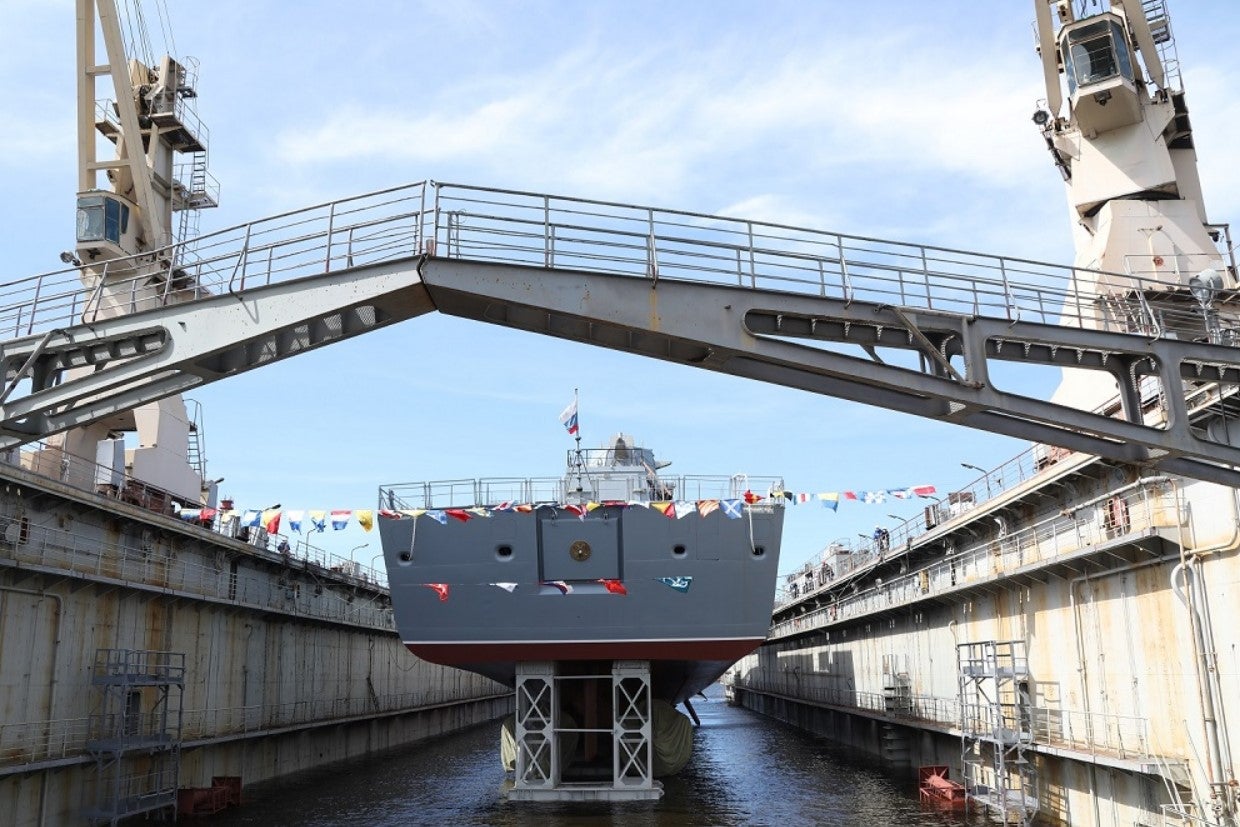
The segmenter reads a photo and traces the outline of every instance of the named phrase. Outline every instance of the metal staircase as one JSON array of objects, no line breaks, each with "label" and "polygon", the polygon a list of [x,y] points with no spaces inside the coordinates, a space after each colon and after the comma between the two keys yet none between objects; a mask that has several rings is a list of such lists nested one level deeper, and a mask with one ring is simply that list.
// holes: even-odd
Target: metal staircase
[{"label": "metal staircase", "polygon": [[137,815],[176,811],[179,778],[185,670],[184,653],[110,649],[97,650],[92,683],[99,693],[96,711],[90,718],[91,735],[86,750],[95,757],[97,778],[93,805],[87,806],[87,816],[91,823],[118,824]]},{"label": "metal staircase", "polygon": [[[793,387],[1227,484],[1240,484],[1240,448],[1189,429],[1202,405],[1225,410],[1240,380],[1240,349],[1231,346],[1236,290],[1224,289],[1206,309],[1192,299],[1188,286],[1022,260],[733,219],[539,194],[424,182],[309,208],[215,233],[138,260],[108,263],[131,268],[134,299],[119,318],[95,318],[96,296],[82,288],[75,268],[11,282],[0,310],[0,331],[14,338],[0,346],[0,450],[435,309],[454,315]],[[1109,408],[1085,410],[1002,390],[991,380],[991,365],[1000,361],[1092,369],[1118,393]],[[1165,415],[1151,416],[1154,399],[1165,400]],[[109,280],[115,295],[124,295],[124,281]],[[93,368],[79,376],[65,375],[73,367]]]},{"label": "metal staircase", "polygon": [[962,763],[967,799],[996,814],[1003,824],[1029,825],[1038,809],[1036,768],[1025,751],[1033,742],[1027,687],[1029,676],[1023,641],[987,641],[957,645],[962,743]]}]

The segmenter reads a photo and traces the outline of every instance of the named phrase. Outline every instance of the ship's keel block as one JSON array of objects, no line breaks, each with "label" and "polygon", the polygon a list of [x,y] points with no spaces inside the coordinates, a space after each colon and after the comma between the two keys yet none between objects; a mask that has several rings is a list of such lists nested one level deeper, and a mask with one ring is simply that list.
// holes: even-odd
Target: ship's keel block
[{"label": "ship's keel block", "polygon": [[517,664],[515,716],[511,735],[515,752],[514,779],[506,796],[511,800],[533,801],[650,800],[661,798],[663,786],[654,779],[653,712],[649,661],[616,661],[608,662],[523,662]]}]

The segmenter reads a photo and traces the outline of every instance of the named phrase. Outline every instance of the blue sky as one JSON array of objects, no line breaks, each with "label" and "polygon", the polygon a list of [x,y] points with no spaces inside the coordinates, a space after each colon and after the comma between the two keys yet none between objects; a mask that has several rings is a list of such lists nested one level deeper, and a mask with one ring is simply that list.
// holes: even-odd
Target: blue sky
[{"label": "blue sky", "polygon": [[[836,231],[1067,263],[1073,257],[1063,188],[1029,116],[1045,93],[1032,43],[1033,4],[956,1],[866,4],[783,2],[405,2],[299,3],[217,0],[209,4],[170,3],[176,53],[201,59],[199,114],[210,128],[211,169],[222,185],[221,207],[202,216],[207,231],[315,203],[426,178],[770,220]],[[944,492],[977,477],[959,462],[991,467],[1022,451],[1023,443],[832,399],[433,314],[190,393],[204,405],[209,472],[242,507],[371,508],[380,483],[478,476],[557,475],[572,444],[556,417],[578,387],[586,446],[622,430],[637,437],[682,474],[781,474],[794,491],[872,490],[929,482]],[[72,247],[75,174],[73,4],[67,0],[0,0],[0,94],[6,102],[6,127],[0,135],[0,212],[6,279],[54,269],[60,251]],[[1240,9],[1228,4],[1176,0],[1171,6],[1211,220],[1228,221],[1240,204],[1240,169],[1233,146],[1240,122],[1235,86],[1240,76]],[[915,502],[789,509],[781,569],[789,571],[830,542],[921,511]],[[378,537],[353,530],[316,536],[330,550],[369,563],[379,551]],[[1049,394],[1055,378],[1042,373],[1027,380],[1027,392]],[[146,13],[157,50],[165,50],[153,5]]]}]

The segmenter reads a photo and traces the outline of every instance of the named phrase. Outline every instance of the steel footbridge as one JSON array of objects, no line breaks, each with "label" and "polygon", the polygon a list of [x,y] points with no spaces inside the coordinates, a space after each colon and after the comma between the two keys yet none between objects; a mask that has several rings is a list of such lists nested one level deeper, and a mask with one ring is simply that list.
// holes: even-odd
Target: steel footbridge
[{"label": "steel footbridge", "polygon": [[[0,367],[0,448],[8,448],[116,414],[122,410],[434,311],[819,393],[1229,485],[1240,485],[1240,449],[1194,425],[1204,412],[1225,413],[1240,378],[1240,347],[1187,289],[1126,274],[1101,274],[1058,265],[685,212],[428,181],[270,217],[139,257],[108,262],[96,287],[85,287],[77,267],[6,282],[0,300]],[[997,361],[1094,370],[1118,389],[1112,403],[1086,411],[997,386],[991,372]],[[103,283],[113,304],[129,284],[129,306],[101,311]]]}]

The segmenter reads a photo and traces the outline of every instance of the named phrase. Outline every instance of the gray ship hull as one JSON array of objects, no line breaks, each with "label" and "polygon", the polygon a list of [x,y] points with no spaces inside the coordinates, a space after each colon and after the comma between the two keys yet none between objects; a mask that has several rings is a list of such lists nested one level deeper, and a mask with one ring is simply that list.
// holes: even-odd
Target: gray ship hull
[{"label": "gray ship hull", "polygon": [[743,505],[740,518],[729,518],[721,509],[702,515],[696,510],[676,519],[644,505],[602,505],[580,517],[566,508],[545,506],[528,513],[502,511],[442,524],[427,515],[381,519],[379,523],[398,629],[408,650],[428,661],[467,669],[513,686],[517,661],[649,660],[654,696],[676,704],[716,681],[731,664],[763,643],[770,627],[784,509],[778,504]]}]

